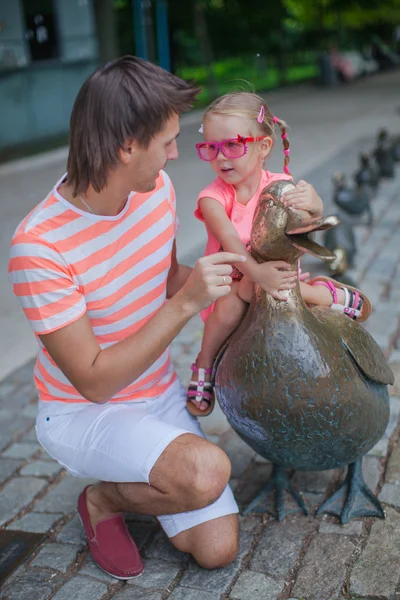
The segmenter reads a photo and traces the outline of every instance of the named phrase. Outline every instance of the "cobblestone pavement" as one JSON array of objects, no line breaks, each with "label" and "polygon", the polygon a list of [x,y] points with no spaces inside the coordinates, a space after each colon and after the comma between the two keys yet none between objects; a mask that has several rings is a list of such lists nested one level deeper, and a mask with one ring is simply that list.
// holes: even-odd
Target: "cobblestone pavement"
[{"label": "cobblestone pavement", "polygon": [[[383,349],[396,374],[396,384],[391,389],[391,418],[385,435],[364,459],[363,467],[366,481],[385,505],[386,520],[358,519],[341,527],[333,517],[307,517],[295,512],[278,524],[270,514],[240,517],[241,543],[239,556],[231,566],[213,571],[202,570],[187,556],[173,549],[153,518],[126,515],[132,535],[140,547],[145,561],[145,574],[131,582],[119,582],[99,570],[90,559],[82,530],[75,511],[77,495],[88,482],[71,477],[41,449],[35,437],[34,420],[36,411],[31,362],[0,383],[0,529],[42,533],[43,541],[21,566],[7,579],[0,592],[0,600],[199,600],[328,600],[349,599],[400,600],[400,453],[399,430],[400,408],[400,245],[398,237],[400,222],[400,173],[398,168],[397,178],[383,184],[374,205],[375,223],[371,229],[361,225],[356,227],[359,252],[351,276],[370,297],[376,307],[366,326]],[[232,486],[240,506],[244,507],[264,485],[271,471],[270,464],[259,457],[226,427],[220,435],[209,434],[210,439],[225,449],[232,461]],[[303,493],[312,513],[343,477],[343,469],[323,472],[294,473],[294,481]],[[184,382],[188,380],[189,366],[197,355],[201,337],[201,322],[195,317],[172,344],[175,365]],[[321,185],[333,168],[331,163],[314,175]],[[346,153],[342,153],[337,162],[348,166]]]}]

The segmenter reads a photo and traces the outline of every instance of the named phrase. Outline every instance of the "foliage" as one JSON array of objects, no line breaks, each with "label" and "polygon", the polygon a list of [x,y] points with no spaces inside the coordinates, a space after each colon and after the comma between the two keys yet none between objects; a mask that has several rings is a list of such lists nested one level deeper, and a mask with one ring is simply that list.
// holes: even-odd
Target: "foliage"
[{"label": "foliage", "polygon": [[[216,96],[233,91],[263,91],[275,88],[280,84],[280,76],[279,69],[273,64],[269,65],[255,61],[253,56],[245,56],[214,62],[212,68],[217,83]],[[182,67],[176,72],[179,76],[187,80],[195,80],[203,89],[197,100],[197,107],[207,105],[214,97],[207,86],[208,74],[206,67],[202,66],[195,67]],[[317,67],[313,55],[309,55],[309,63],[287,67],[287,81],[291,83],[317,77]]]},{"label": "foliage", "polygon": [[355,29],[361,29],[370,25],[377,27],[381,24],[395,24],[400,22],[400,0],[383,0],[379,3],[375,0],[301,0],[282,0],[289,15],[289,22],[303,29],[325,28],[330,29],[340,28]]}]

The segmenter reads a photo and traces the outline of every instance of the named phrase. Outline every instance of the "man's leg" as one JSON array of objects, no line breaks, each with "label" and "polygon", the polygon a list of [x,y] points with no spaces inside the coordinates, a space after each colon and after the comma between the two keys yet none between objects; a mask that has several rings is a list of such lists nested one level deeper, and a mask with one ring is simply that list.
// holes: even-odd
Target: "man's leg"
[{"label": "man's leg", "polygon": [[[231,468],[229,460],[225,453],[215,445],[195,435],[189,433],[183,434],[172,441],[161,454],[150,472],[150,486],[146,483],[111,483],[103,482],[90,487],[87,493],[87,506],[92,525],[117,513],[127,511],[141,514],[166,515],[198,510],[214,503],[224,491],[228,482]],[[206,568],[216,568],[228,564],[235,558],[238,548],[238,524],[236,515],[226,515],[201,524],[181,532],[169,539],[178,549],[192,554],[199,564]]]},{"label": "man's leg", "polygon": [[236,514],[231,514],[211,520],[184,531],[169,540],[178,550],[191,554],[198,564],[202,567],[208,569],[221,568],[231,563],[237,556],[239,545],[239,533],[238,518]]}]

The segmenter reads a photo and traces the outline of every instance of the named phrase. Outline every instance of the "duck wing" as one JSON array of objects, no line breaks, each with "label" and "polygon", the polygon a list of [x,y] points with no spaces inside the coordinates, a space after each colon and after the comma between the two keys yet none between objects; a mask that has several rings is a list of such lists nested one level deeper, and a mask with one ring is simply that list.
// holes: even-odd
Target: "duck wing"
[{"label": "duck wing", "polygon": [[336,333],[342,344],[365,376],[375,382],[387,385],[394,383],[394,374],[388,365],[385,357],[380,347],[370,334],[360,325],[346,316],[329,309],[323,309],[315,307],[312,310],[313,315],[322,323]]}]

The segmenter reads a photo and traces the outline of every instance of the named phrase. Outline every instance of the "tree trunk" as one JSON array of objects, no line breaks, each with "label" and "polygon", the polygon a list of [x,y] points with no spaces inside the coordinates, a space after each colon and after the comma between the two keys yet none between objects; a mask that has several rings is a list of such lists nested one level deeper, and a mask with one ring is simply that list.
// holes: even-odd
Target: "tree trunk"
[{"label": "tree trunk", "polygon": [[212,69],[213,57],[213,53],[211,41],[208,32],[207,24],[202,0],[195,0],[194,5],[194,17],[195,31],[203,56],[204,63],[206,67],[207,71],[208,86],[212,97],[214,98],[218,96],[217,82]]},{"label": "tree trunk", "polygon": [[119,53],[116,30],[116,19],[112,0],[94,0],[94,6],[95,18],[98,37],[99,51],[99,55],[101,63],[104,64],[117,57]]}]

